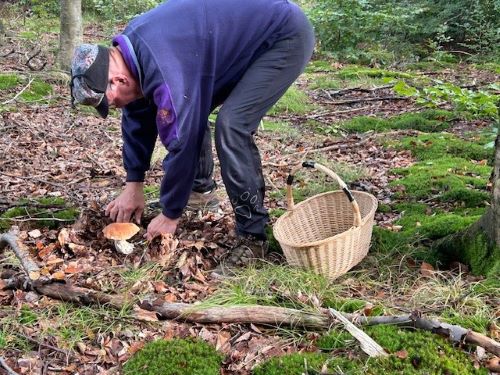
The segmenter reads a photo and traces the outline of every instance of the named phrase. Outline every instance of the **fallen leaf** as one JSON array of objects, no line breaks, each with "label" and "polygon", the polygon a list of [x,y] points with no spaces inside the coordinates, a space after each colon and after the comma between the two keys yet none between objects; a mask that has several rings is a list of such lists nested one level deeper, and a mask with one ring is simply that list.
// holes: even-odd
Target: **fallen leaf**
[{"label": "fallen leaf", "polygon": [[408,352],[405,350],[401,350],[394,353],[394,354],[397,358],[402,359],[406,359],[408,356]]},{"label": "fallen leaf", "polygon": [[64,245],[70,242],[70,237],[69,232],[67,228],[62,228],[58,235],[58,241],[61,247],[62,247],[66,246]]},{"label": "fallen leaf", "polygon": [[420,272],[422,276],[431,277],[433,276],[435,271],[434,267],[430,264],[425,262],[422,262],[420,269]]},{"label": "fallen leaf", "polygon": [[61,271],[56,271],[58,272],[53,273],[51,276],[52,279],[57,280],[64,280],[65,278],[65,273]]},{"label": "fallen leaf", "polygon": [[42,235],[41,231],[38,229],[34,229],[36,230],[33,230],[29,232],[28,233],[28,234],[30,237],[35,239],[41,237]]},{"label": "fallen leaf", "polygon": [[79,268],[77,262],[71,262],[64,268],[64,272],[67,274],[72,274],[77,273],[79,272]]},{"label": "fallen leaf", "polygon": [[143,309],[136,305],[134,305],[133,310],[132,316],[137,319],[139,320],[151,322],[158,321],[158,317],[156,313],[156,312]]},{"label": "fallen leaf", "polygon": [[485,363],[485,367],[489,370],[494,373],[500,372],[500,359],[499,357],[495,357],[493,358],[492,358]]},{"label": "fallen leaf", "polygon": [[363,310],[363,314],[366,316],[370,316],[372,313],[374,306],[372,303],[368,302],[367,302]]},{"label": "fallen leaf", "polygon": [[228,349],[229,349],[229,340],[231,336],[230,332],[226,331],[222,331],[217,334],[216,350],[218,350],[223,352]]}]

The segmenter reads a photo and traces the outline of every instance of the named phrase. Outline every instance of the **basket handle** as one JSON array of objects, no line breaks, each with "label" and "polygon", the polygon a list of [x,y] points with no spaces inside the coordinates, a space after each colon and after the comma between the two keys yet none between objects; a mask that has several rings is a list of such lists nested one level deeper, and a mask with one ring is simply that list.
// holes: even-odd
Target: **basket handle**
[{"label": "basket handle", "polygon": [[287,206],[289,211],[293,211],[294,207],[294,203],[292,191],[292,186],[294,178],[295,173],[302,167],[310,168],[314,168],[323,172],[329,176],[336,180],[340,187],[346,195],[352,205],[354,216],[354,226],[359,227],[361,224],[361,216],[359,206],[357,202],[345,183],[336,173],[324,166],[318,163],[311,161],[304,161],[302,164],[292,169],[287,179]]}]

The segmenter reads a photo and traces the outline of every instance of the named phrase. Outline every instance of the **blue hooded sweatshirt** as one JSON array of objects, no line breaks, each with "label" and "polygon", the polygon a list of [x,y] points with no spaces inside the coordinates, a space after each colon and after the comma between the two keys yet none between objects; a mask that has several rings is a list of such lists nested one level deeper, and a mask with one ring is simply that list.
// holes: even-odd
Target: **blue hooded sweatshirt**
[{"label": "blue hooded sweatshirt", "polygon": [[134,19],[113,41],[113,46],[119,46],[126,63],[139,82],[144,96],[123,108],[122,124],[124,165],[127,173],[127,181],[143,181],[149,164],[157,135],[169,152],[163,163],[164,174],[160,191],[160,200],[165,216],[174,219],[180,216],[187,203],[193,184],[201,146],[209,115],[214,108],[223,102],[251,64],[277,41],[293,35],[296,31],[286,23],[294,12],[302,12],[298,6],[286,0],[171,0]]}]

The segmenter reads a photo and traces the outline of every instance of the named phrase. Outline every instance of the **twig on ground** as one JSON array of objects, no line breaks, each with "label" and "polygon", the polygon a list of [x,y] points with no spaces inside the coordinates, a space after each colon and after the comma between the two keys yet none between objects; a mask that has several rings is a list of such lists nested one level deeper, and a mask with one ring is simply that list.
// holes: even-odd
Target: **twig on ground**
[{"label": "twig on ground", "polygon": [[34,78],[31,78],[27,85],[19,92],[12,98],[1,103],[3,105],[9,104],[9,103],[14,101],[29,87],[34,80]]},{"label": "twig on ground", "polygon": [[7,375],[20,375],[7,365],[7,364],[4,358],[0,356],[0,367],[4,369],[7,373]]},{"label": "twig on ground", "polygon": [[386,97],[366,98],[365,98],[334,101],[325,102],[325,103],[333,105],[340,105],[353,104],[366,102],[379,101],[384,101],[395,100],[393,101],[402,100],[409,100],[412,98],[410,97],[401,97],[390,96]]},{"label": "twig on ground", "polygon": [[24,245],[19,241],[16,235],[11,232],[0,235],[0,253],[8,244],[12,250],[21,263],[22,267],[26,274],[31,280],[35,280],[39,278],[40,274],[40,270],[38,266],[31,258],[27,250],[24,249]]},{"label": "twig on ground", "polygon": [[371,357],[388,356],[387,352],[376,342],[363,331],[357,327],[339,312],[332,308],[329,308],[329,313],[334,317],[342,322],[346,330],[356,339],[360,342],[360,346],[363,351]]},{"label": "twig on ground", "polygon": [[18,332],[15,332],[15,335],[25,339],[35,344],[40,347],[44,347],[63,354],[68,358],[73,356],[69,351],[55,347],[51,345],[41,342],[29,336],[22,334]]}]

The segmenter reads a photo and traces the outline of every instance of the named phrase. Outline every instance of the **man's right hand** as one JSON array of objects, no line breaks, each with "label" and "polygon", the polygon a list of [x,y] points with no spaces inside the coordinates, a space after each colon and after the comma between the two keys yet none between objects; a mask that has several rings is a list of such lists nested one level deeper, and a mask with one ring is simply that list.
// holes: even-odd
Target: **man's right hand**
[{"label": "man's right hand", "polygon": [[127,182],[124,190],[117,198],[108,204],[105,210],[105,214],[111,218],[114,222],[129,222],[132,220],[139,224],[145,205],[145,201],[143,189],[143,182]]}]

